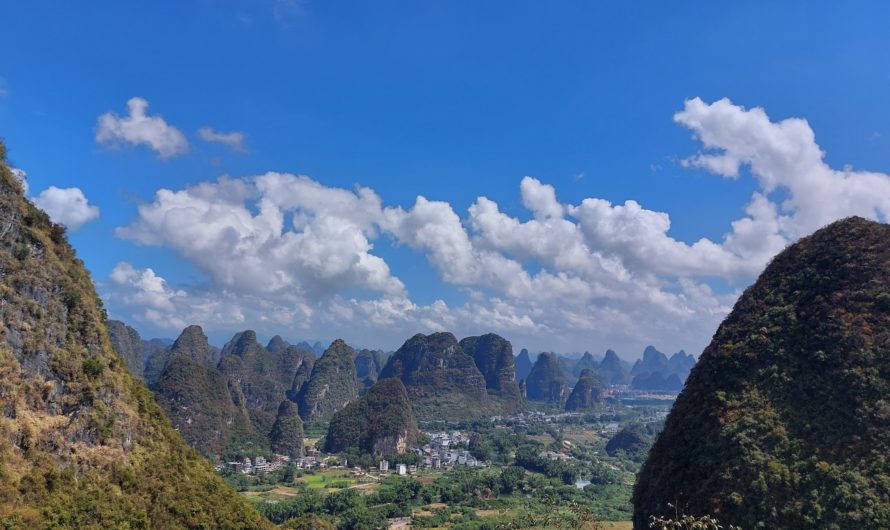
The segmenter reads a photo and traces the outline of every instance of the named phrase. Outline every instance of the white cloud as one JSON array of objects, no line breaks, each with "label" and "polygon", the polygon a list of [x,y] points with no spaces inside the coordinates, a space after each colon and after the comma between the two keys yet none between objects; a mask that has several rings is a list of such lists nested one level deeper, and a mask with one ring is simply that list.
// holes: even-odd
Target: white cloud
[{"label": "white cloud", "polygon": [[369,239],[375,234],[374,221],[369,216],[380,216],[380,199],[369,189],[359,189],[355,192],[322,186],[307,177],[275,173],[268,173],[251,179],[222,179],[179,191],[159,190],[153,203],[139,206],[139,219],[129,226],[118,229],[118,236],[146,245],[167,246],[176,250],[211,277],[216,285],[236,292],[261,294],[276,299],[312,299],[327,296],[345,289],[354,288],[389,294],[404,293],[403,283],[391,275],[388,265],[380,258],[369,253],[373,247]]},{"label": "white cloud", "polygon": [[227,147],[234,152],[242,153],[246,151],[244,144],[245,138],[245,133],[236,131],[226,133],[220,132],[208,127],[204,127],[198,130],[199,137],[206,142],[215,143],[219,143]]},{"label": "white cloud", "polygon": [[[412,208],[385,207],[375,191],[361,187],[351,190],[327,187],[305,176],[271,173],[240,179],[223,178],[179,191],[159,190],[153,202],[140,206],[138,220],[117,230],[119,236],[146,245],[166,246],[175,250],[208,275],[213,289],[202,288],[177,299],[164,318],[161,307],[151,307],[157,314],[137,316],[154,323],[180,323],[203,314],[202,325],[236,326],[259,319],[248,315],[276,315],[276,324],[311,330],[317,336],[354,333],[363,344],[373,337],[396,342],[419,331],[451,330],[471,332],[497,331],[517,339],[573,342],[599,340],[612,345],[628,337],[615,337],[613,330],[629,328],[631,322],[670,321],[662,336],[673,334],[673,341],[686,347],[685,334],[692,328],[717,324],[710,307],[722,306],[716,295],[706,314],[700,315],[684,291],[708,292],[705,286],[695,282],[661,278],[649,270],[630,270],[617,255],[589,248],[580,223],[566,218],[563,213],[577,208],[557,202],[554,188],[527,177],[520,188],[524,200],[539,216],[525,222],[503,215],[494,202],[481,197],[470,209],[466,225],[448,203],[418,197]],[[372,254],[373,242],[385,235],[424,254],[444,281],[467,290],[469,302],[452,308],[440,300],[426,305],[414,304],[401,281],[392,275],[386,262]],[[241,309],[227,325],[218,316],[227,314],[207,309],[225,304]],[[347,297],[343,293],[356,289],[377,294],[361,298]],[[533,273],[526,267],[533,260],[545,268]],[[134,302],[133,294],[117,300]]]},{"label": "white cloud", "polygon": [[29,191],[29,187],[27,179],[27,174],[25,171],[18,168],[10,168],[13,175],[20,183],[23,189],[24,194],[27,195]]},{"label": "white cloud", "polygon": [[161,158],[166,159],[189,152],[189,145],[183,133],[175,127],[168,124],[160,115],[148,116],[146,112],[149,105],[145,98],[135,97],[127,101],[128,115],[123,117],[109,111],[98,118],[95,140],[99,143],[115,146],[120,144],[145,145],[157,153]]},{"label": "white cloud", "polygon": [[88,222],[98,218],[100,211],[98,207],[89,204],[87,199],[81,190],[75,187],[67,188],[59,188],[55,186],[50,186],[33,199],[34,204],[46,212],[54,222],[62,224],[72,231],[78,229]]},{"label": "white cloud", "polygon": [[815,134],[805,119],[791,117],[774,123],[762,108],[745,109],[724,98],[709,105],[697,97],[687,101],[683,110],[674,116],[676,122],[690,129],[707,150],[685,160],[684,165],[698,167],[728,178],[737,178],[742,167],[747,166],[762,188],[761,195],[771,193],[780,188],[788,191],[788,198],[779,205],[776,216],[779,232],[791,240],[801,237],[834,220],[853,215],[885,220],[890,218],[890,176],[883,173],[830,168],[824,161],[824,152],[815,141]]},{"label": "white cloud", "polygon": [[[224,178],[181,190],[158,190],[153,202],[140,206],[138,219],[117,231],[121,237],[143,244],[172,248],[207,275],[210,285],[162,293],[170,305],[151,303],[152,281],[127,286],[145,291],[143,306],[157,313],[139,315],[152,321],[212,323],[230,331],[246,323],[276,333],[284,327],[307,330],[314,336],[342,336],[361,343],[394,346],[415,332],[446,329],[465,334],[494,331],[531,348],[570,350],[616,348],[631,355],[650,342],[664,349],[701,349],[736,299],[740,286],[752,279],[772,256],[793,240],[830,221],[852,213],[885,220],[890,209],[890,178],[886,174],[829,169],[808,125],[798,118],[772,123],[761,109],[746,110],[723,100],[710,105],[691,99],[674,118],[702,140],[705,150],[683,162],[729,178],[739,178],[741,165],[749,166],[760,187],[721,238],[685,242],[672,237],[670,214],[647,209],[633,199],[617,205],[593,196],[574,204],[559,201],[556,188],[530,176],[522,179],[518,192],[531,217],[525,219],[505,214],[494,200],[479,196],[462,218],[449,203],[419,196],[411,207],[387,206],[376,192],[363,186],[350,190],[328,187],[305,176],[274,173],[236,179]],[[422,253],[444,282],[465,293],[466,302],[450,306],[440,299],[425,305],[414,303],[403,283],[374,251],[374,243],[387,240]],[[133,292],[126,296],[111,294],[126,305],[139,299]],[[770,196],[781,187],[786,199],[779,205]],[[711,288],[711,279],[733,287]]]}]

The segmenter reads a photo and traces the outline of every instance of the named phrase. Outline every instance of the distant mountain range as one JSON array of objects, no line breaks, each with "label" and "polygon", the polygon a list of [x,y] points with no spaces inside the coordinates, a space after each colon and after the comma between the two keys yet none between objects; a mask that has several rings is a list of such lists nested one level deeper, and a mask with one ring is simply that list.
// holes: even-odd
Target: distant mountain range
[{"label": "distant mountain range", "polygon": [[275,446],[302,449],[301,444],[282,439],[282,432],[302,433],[303,421],[327,421],[374,386],[382,378],[399,378],[418,418],[460,420],[516,412],[522,399],[516,377],[511,343],[493,334],[457,340],[450,332],[414,336],[391,356],[382,351],[356,350],[341,340],[333,342],[317,359],[314,352],[290,344],[278,335],[272,338],[264,348],[251,329],[237,333],[220,349],[212,347],[199,326],[188,326],[175,341],[142,340],[134,329],[119,321],[109,321],[109,338],[135,376],[143,379],[173,423],[189,444],[205,454],[218,456],[268,452]]},{"label": "distant mountain range", "polygon": [[695,363],[695,357],[680,350],[669,357],[652,346],[648,346],[643,352],[643,356],[632,365],[618,357],[614,350],[607,350],[600,360],[588,352],[572,357],[550,353],[533,356],[524,348],[515,359],[516,375],[529,399],[557,401],[568,397],[568,390],[574,386],[585,369],[594,372],[603,386],[629,385],[632,390],[679,392]]},{"label": "distant mountain range", "polygon": [[220,349],[210,345],[200,326],[188,326],[174,342],[161,339],[143,340],[133,328],[113,319],[108,325],[111,342],[135,377],[143,379],[171,420],[189,444],[207,455],[236,455],[271,451],[275,446],[296,454],[302,451],[302,440],[287,439],[303,432],[303,422],[327,422],[387,377],[400,380],[411,406],[411,417],[420,420],[464,420],[516,412],[523,399],[555,402],[573,411],[588,410],[604,400],[609,386],[626,385],[635,390],[679,391],[696,360],[682,351],[669,357],[651,346],[646,348],[641,359],[631,366],[608,349],[599,361],[588,351],[574,358],[543,352],[533,358],[525,348],[514,358],[511,342],[493,333],[459,340],[450,332],[414,335],[391,355],[379,350],[357,350],[339,339],[326,348],[304,342],[293,345],[277,334],[263,347],[252,330],[239,331]]}]

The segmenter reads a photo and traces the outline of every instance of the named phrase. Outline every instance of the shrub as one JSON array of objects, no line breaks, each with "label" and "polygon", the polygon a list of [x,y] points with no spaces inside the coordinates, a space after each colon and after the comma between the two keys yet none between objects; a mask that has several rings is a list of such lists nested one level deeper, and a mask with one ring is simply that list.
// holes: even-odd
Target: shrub
[{"label": "shrub", "polygon": [[94,357],[91,357],[83,361],[82,366],[83,371],[87,376],[92,377],[97,377],[103,373],[104,366],[100,360]]}]

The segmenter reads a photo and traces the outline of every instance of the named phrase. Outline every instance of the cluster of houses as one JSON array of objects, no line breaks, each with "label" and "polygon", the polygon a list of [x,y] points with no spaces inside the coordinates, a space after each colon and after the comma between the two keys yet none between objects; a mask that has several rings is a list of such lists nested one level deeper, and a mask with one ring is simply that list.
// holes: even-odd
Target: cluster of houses
[{"label": "cluster of houses", "polygon": [[252,458],[246,457],[240,461],[233,461],[216,465],[216,470],[220,471],[224,469],[228,469],[237,473],[248,474],[262,474],[277,470],[288,465],[291,461],[290,456],[275,454],[272,460],[267,460],[264,456],[258,455]]},{"label": "cluster of houses", "polygon": [[259,475],[275,471],[291,464],[298,469],[315,469],[327,467],[327,459],[316,450],[310,450],[307,456],[292,458],[286,455],[274,454],[272,460],[268,460],[264,456],[258,455],[252,458],[246,457],[240,461],[233,461],[222,464],[215,465],[217,472],[227,469],[237,473]]},{"label": "cluster of houses", "polygon": [[458,465],[472,468],[477,467],[483,467],[487,464],[474,457],[467,449],[458,447],[468,441],[467,435],[459,431],[452,432],[426,433],[431,442],[416,450],[421,458],[421,468],[426,469],[435,469],[448,468]]}]

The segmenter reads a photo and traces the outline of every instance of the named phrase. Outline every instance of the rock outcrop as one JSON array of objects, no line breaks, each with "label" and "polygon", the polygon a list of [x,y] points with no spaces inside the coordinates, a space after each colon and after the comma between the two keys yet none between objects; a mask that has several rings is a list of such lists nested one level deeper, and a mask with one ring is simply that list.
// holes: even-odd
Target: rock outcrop
[{"label": "rock outcrop", "polygon": [[605,352],[605,355],[596,370],[605,385],[623,385],[631,383],[631,378],[623,363],[614,351],[610,349]]},{"label": "rock outcrop", "polygon": [[527,349],[523,348],[515,360],[516,381],[521,381],[527,378],[533,366],[533,362]]},{"label": "rock outcrop", "polygon": [[271,353],[259,344],[254,331],[246,330],[235,335],[221,350],[222,357],[218,364],[218,369],[240,388],[246,401],[246,406],[256,431],[262,433],[270,432],[280,404],[286,397],[296,374],[308,354],[295,346],[288,346],[276,353]]},{"label": "rock outcrop", "polygon": [[363,349],[356,352],[354,362],[356,371],[356,375],[362,390],[366,390],[378,380],[378,377],[386,362],[384,354],[381,350],[373,350]]},{"label": "rock outcrop", "polygon": [[167,365],[153,388],[156,399],[172,423],[190,446],[207,455],[220,455],[230,451],[235,452],[251,449],[257,451],[266,449],[267,443],[253,426],[244,399],[237,388],[233,388],[227,376],[212,366],[210,345],[200,326],[188,326],[170,348]]}]

